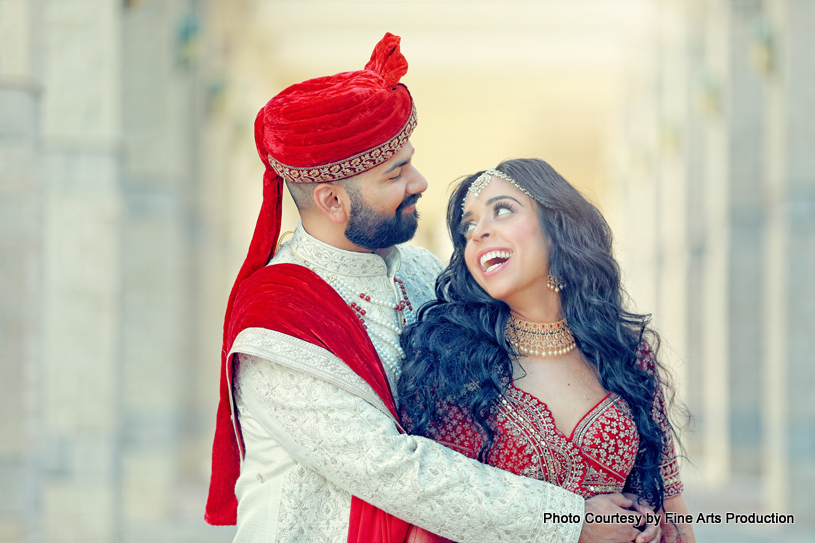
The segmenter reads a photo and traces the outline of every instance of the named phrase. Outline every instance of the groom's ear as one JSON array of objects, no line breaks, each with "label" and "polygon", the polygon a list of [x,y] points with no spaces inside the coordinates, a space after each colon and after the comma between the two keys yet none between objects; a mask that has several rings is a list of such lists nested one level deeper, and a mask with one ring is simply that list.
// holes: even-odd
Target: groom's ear
[{"label": "groom's ear", "polygon": [[350,199],[344,187],[340,184],[322,183],[314,187],[313,196],[313,201],[317,210],[331,220],[336,223],[342,224],[346,223],[350,214]]}]

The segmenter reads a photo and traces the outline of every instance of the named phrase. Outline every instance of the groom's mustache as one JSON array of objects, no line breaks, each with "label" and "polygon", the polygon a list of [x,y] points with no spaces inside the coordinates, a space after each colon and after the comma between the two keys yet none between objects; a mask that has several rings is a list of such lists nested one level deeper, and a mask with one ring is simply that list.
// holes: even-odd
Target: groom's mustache
[{"label": "groom's mustache", "polygon": [[397,214],[402,212],[406,208],[411,206],[415,204],[422,195],[421,193],[417,193],[409,196],[404,199],[402,203],[398,206],[397,210]]}]

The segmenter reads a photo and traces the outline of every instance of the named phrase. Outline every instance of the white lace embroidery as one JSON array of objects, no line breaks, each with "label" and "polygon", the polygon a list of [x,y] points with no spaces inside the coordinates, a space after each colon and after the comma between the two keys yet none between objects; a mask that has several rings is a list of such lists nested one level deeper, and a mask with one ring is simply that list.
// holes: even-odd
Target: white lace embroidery
[{"label": "white lace embroidery", "polygon": [[[292,237],[288,243],[295,249],[296,253],[301,255],[317,266],[339,275],[351,277],[369,277],[386,276],[388,272],[388,266],[386,259],[394,261],[393,266],[399,268],[399,249],[392,248],[381,255],[373,253],[364,253],[342,250],[321,241],[308,234],[300,223],[298,224]],[[272,259],[271,264],[278,263],[278,259],[284,259],[289,262],[302,263],[298,260],[292,260],[284,249],[285,243]]]},{"label": "white lace embroidery", "polygon": [[297,489],[297,491],[283,492],[278,520],[278,537],[275,542],[300,543],[306,541],[313,542],[346,542],[348,537],[351,497],[349,493],[328,482],[319,473],[298,466],[287,474],[283,483],[285,489]]},{"label": "white lace embroidery", "polygon": [[[299,223],[291,239],[282,245],[270,262],[270,265],[285,263],[304,265],[302,260],[293,254],[289,247],[293,248],[297,255],[308,260],[316,273],[325,279],[331,274],[340,276],[345,283],[358,292],[363,292],[379,299],[397,302],[402,298],[393,282],[394,276],[402,281],[414,310],[404,310],[406,325],[415,322],[417,313],[421,305],[434,298],[433,285],[442,268],[437,259],[426,249],[405,245],[395,247],[377,254],[346,251],[327,244],[309,235]],[[399,344],[399,335],[389,328],[377,327],[376,334],[368,334],[382,361],[390,382],[394,385],[401,372],[400,355],[393,346]],[[370,305],[365,307],[373,320],[389,323],[398,329],[401,325],[397,310],[376,305]]]},{"label": "white lace embroidery", "polygon": [[270,360],[295,370],[303,372],[330,383],[363,399],[391,418],[390,411],[381,399],[365,381],[355,373],[340,359],[328,351],[310,343],[279,332],[261,328],[248,328],[241,331],[236,338],[229,355],[240,353]]}]

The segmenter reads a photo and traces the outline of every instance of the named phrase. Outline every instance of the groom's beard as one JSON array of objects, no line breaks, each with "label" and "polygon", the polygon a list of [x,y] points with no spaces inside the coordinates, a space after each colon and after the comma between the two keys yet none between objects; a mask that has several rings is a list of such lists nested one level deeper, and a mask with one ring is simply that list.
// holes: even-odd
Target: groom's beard
[{"label": "groom's beard", "polygon": [[370,250],[383,249],[410,240],[414,235],[417,228],[419,215],[417,210],[407,214],[403,214],[404,209],[416,203],[422,194],[418,193],[406,197],[396,210],[394,216],[379,213],[369,206],[357,191],[349,191],[351,203],[351,211],[345,232],[346,238],[353,243]]}]

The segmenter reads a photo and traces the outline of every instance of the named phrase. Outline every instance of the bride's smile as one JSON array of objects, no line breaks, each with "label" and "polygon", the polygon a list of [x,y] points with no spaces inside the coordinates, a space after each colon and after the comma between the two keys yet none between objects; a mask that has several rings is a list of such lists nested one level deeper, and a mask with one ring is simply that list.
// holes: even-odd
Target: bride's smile
[{"label": "bride's smile", "polygon": [[489,276],[495,273],[507,263],[513,254],[511,250],[505,249],[484,249],[479,252],[478,262],[485,276]]}]

